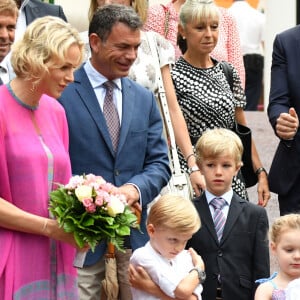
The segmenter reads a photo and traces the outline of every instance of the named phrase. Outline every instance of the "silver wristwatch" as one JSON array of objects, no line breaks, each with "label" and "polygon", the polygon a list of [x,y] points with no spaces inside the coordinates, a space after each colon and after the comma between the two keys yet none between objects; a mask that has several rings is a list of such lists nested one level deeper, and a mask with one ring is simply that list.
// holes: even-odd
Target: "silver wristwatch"
[{"label": "silver wristwatch", "polygon": [[202,271],[199,267],[195,267],[191,269],[190,272],[195,271],[198,273],[198,277],[199,281],[200,284],[204,283],[204,282],[206,278],[206,273],[203,269]]},{"label": "silver wristwatch", "polygon": [[193,173],[194,172],[200,171],[197,165],[195,165],[193,166],[187,169],[189,170],[187,171],[189,175]]}]

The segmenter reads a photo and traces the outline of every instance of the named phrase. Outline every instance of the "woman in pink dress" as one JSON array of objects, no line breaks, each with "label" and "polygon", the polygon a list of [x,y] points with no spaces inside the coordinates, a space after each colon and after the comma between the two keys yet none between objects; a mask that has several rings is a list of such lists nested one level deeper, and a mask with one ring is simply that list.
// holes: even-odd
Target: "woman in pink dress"
[{"label": "woman in pink dress", "polygon": [[[220,7],[221,19],[220,18],[219,37],[218,43],[211,55],[211,56],[219,61],[227,61],[233,64],[238,72],[243,88],[245,85],[245,73],[239,35],[235,20],[228,10]],[[185,0],[173,0],[166,5],[160,4],[155,4],[148,9],[148,15],[146,23],[144,25],[144,29],[147,31],[154,31],[159,33],[172,43],[175,49],[176,59],[178,59],[182,54],[177,44],[177,35],[179,15],[179,11],[181,7],[185,2]]]},{"label": "woman in pink dress", "polygon": [[23,38],[14,44],[11,60],[16,76],[9,84],[0,86],[0,243],[0,300],[24,299],[37,300],[78,299],[76,270],[73,265],[76,244],[73,235],[65,232],[48,213],[49,192],[57,187],[56,183],[67,183],[71,175],[71,170],[68,152],[68,131],[65,113],[62,107],[54,98],[59,97],[66,85],[73,81],[73,71],[81,63],[83,55],[83,44],[77,31],[57,17],[45,17],[36,20],[28,26]]}]

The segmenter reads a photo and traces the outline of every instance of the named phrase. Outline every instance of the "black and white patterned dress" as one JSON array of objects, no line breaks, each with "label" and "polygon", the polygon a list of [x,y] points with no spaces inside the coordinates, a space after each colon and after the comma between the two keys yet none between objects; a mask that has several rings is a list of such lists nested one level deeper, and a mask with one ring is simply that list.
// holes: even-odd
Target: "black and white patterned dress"
[{"label": "black and white patterned dress", "polygon": [[[201,136],[204,131],[215,128],[224,128],[233,129],[235,118],[235,108],[238,107],[244,108],[246,104],[246,98],[237,72],[231,64],[233,75],[233,94],[231,91],[225,75],[219,62],[213,59],[214,66],[210,68],[204,69],[194,67],[181,57],[175,64],[171,72],[173,81],[175,88],[178,101],[183,113],[191,139]],[[242,198],[247,199],[247,194],[244,182],[238,178],[234,178],[232,187]],[[186,170],[187,166],[178,148],[182,168]]]}]

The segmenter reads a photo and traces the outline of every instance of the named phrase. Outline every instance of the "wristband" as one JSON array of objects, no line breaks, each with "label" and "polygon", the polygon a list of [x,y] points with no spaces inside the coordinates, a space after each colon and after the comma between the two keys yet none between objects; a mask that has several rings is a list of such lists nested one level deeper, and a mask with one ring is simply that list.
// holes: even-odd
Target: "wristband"
[{"label": "wristband", "polygon": [[195,157],[195,155],[196,154],[193,153],[189,154],[186,158],[186,163],[188,164],[189,159],[193,156]]},{"label": "wristband", "polygon": [[259,168],[255,171],[256,176],[257,174],[257,177],[260,173],[265,172],[267,176],[267,172],[265,168],[263,167],[261,167]]}]

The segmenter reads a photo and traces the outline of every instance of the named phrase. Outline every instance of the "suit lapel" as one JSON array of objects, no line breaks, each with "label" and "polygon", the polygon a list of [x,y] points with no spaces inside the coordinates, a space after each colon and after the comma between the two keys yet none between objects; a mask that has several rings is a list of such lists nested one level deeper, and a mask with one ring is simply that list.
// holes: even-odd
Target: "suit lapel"
[{"label": "suit lapel", "polygon": [[226,221],[222,237],[220,243],[222,244],[226,239],[228,235],[233,227],[235,223],[239,217],[241,212],[243,209],[245,200],[243,200],[234,194],[230,205]]},{"label": "suit lapel", "polygon": [[201,220],[201,223],[206,225],[205,226],[207,227],[208,231],[210,234],[214,239],[217,244],[219,244],[219,243],[216,232],[212,217],[207,200],[207,199],[204,192],[199,199],[199,201],[195,202],[195,206],[198,207],[197,211],[201,212],[200,216]]},{"label": "suit lapel", "polygon": [[99,104],[96,96],[84,69],[82,65],[81,67],[75,74],[74,80],[76,84],[76,89],[79,95],[81,100],[84,104],[86,106],[87,110],[95,122],[97,126],[113,156],[115,155],[114,152],[110,136],[107,127],[106,122]]}]

